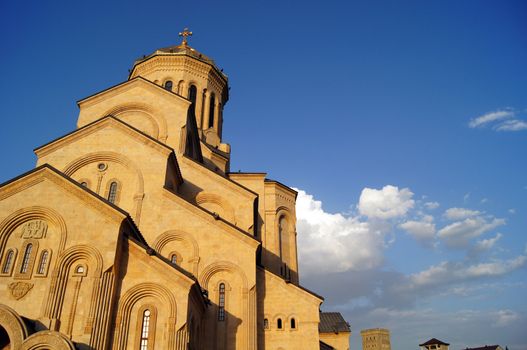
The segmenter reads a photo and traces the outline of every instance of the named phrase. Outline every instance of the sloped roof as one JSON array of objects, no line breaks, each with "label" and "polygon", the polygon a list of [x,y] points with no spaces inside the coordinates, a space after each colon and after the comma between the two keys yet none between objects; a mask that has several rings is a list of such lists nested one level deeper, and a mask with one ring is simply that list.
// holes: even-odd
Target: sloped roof
[{"label": "sloped roof", "polygon": [[502,348],[498,345],[489,345],[491,346],[486,345],[485,346],[472,348],[467,348],[464,350],[497,350]]},{"label": "sloped roof", "polygon": [[422,344],[419,344],[419,346],[434,345],[434,344],[439,345],[445,345],[447,346],[451,344],[446,343],[435,338],[433,338]]},{"label": "sloped roof", "polygon": [[335,350],[335,348],[321,341],[319,341],[320,346],[320,350]]},{"label": "sloped roof", "polygon": [[347,332],[351,332],[350,326],[339,312],[321,312],[320,314],[319,333],[332,333]]}]

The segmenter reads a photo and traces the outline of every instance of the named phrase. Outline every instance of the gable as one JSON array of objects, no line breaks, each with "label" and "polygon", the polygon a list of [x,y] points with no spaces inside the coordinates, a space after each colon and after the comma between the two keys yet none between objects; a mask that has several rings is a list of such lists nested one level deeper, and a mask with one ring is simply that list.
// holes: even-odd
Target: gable
[{"label": "gable", "polygon": [[[0,256],[7,249],[14,250],[18,255],[17,264],[21,263],[21,257],[31,244],[32,253],[27,272],[18,266],[8,274],[24,279],[37,275],[46,276],[57,263],[68,256],[78,256],[79,261],[86,261],[92,273],[99,274],[113,265],[119,238],[123,234],[134,236],[139,240],[143,239],[125,212],[100,198],[95,194],[79,186],[49,166],[42,166],[0,186]],[[36,270],[36,259],[47,250],[49,264],[44,271]]]},{"label": "gable", "polygon": [[187,113],[190,103],[186,98],[165,89],[141,77],[137,77],[82,100],[78,102],[80,110],[77,126],[81,127],[98,119],[102,116],[111,114],[156,139],[164,143],[170,144],[173,148],[177,148],[181,130],[186,123]]},{"label": "gable", "polygon": [[106,117],[35,150],[38,158],[38,165],[48,163],[76,181],[83,183],[91,190],[108,199],[111,183],[116,183],[117,189],[114,202],[133,216],[135,220],[139,222],[141,208],[137,205],[137,198],[142,198],[146,192],[151,193],[165,187],[176,190],[182,181],[180,170],[175,156],[171,148],[143,134],[139,131],[113,117]]}]

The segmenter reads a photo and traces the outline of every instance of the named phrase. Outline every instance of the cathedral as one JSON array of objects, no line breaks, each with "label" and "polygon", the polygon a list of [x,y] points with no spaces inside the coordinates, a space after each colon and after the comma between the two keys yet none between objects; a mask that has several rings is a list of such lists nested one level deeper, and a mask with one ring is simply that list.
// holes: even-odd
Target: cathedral
[{"label": "cathedral", "polygon": [[256,349],[349,350],[350,326],[338,312],[320,312],[323,297],[301,286],[299,282],[295,204],[297,193],[285,184],[267,178],[265,173],[230,172],[231,147],[222,140],[223,109],[229,98],[228,78],[210,58],[191,47],[187,41],[192,32],[184,30],[181,44],[160,49],[135,61],[127,80],[78,101],[79,113],[76,130],[34,149],[37,159],[36,168],[0,185],[0,349],[51,349],[55,350],[88,349],[139,349],[213,350]]}]

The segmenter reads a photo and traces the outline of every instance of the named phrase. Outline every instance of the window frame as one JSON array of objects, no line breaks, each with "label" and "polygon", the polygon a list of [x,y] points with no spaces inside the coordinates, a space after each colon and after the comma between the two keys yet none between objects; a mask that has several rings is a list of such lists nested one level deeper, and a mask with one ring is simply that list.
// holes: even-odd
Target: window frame
[{"label": "window frame", "polygon": [[[17,259],[16,268],[14,276],[15,279],[29,279],[32,277],[34,265],[36,258],[38,254],[38,249],[39,247],[38,240],[34,239],[28,239],[24,241],[24,242],[20,251],[22,259]],[[22,268],[24,267],[27,248],[30,245],[32,245],[31,251],[29,253],[25,270],[26,271],[22,272]]]},{"label": "window frame", "polygon": [[[48,273],[50,264],[51,264],[52,253],[51,249],[45,249],[42,250],[38,256],[39,256],[38,261],[36,268],[35,277],[46,277]],[[41,270],[42,260],[45,253],[47,253],[46,262],[42,273]]]},{"label": "window frame", "polygon": [[155,349],[156,328],[157,318],[157,308],[152,304],[145,304],[140,307],[137,312],[136,331],[136,340],[135,349],[142,349],[141,345],[143,329],[144,314],[146,310],[150,311],[149,321],[148,340],[146,348],[148,350]]},{"label": "window frame", "polygon": [[[2,276],[6,276],[7,277],[12,275],[14,268],[17,264],[17,256],[18,250],[15,248],[8,248],[3,255],[1,263],[0,275]],[[8,270],[4,272],[7,263],[7,259],[8,259],[10,253],[12,253],[12,257],[9,265],[7,269]]]},{"label": "window frame", "polygon": [[[167,79],[163,84],[163,87],[165,90],[173,92],[174,83],[173,82],[171,79]],[[167,86],[167,84],[170,84],[170,87]]]},{"label": "window frame", "polygon": [[[122,189],[122,185],[120,181],[115,178],[111,178],[113,179],[108,180],[106,185],[105,198],[107,201],[115,205],[118,205],[120,198]],[[110,195],[111,187],[114,182],[116,185],[116,189],[114,201],[110,201]]]},{"label": "window frame", "polygon": [[226,320],[226,293],[227,287],[225,282],[221,281],[218,285],[218,314],[217,321],[220,322],[225,322]]}]

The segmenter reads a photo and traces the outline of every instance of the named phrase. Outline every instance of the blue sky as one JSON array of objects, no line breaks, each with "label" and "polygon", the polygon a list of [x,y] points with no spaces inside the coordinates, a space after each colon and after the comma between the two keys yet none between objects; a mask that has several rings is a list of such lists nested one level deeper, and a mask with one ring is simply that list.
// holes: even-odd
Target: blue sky
[{"label": "blue sky", "polygon": [[[433,336],[452,344],[453,349],[496,343],[515,349],[527,349],[527,306],[524,300],[527,289],[527,163],[525,156],[527,148],[527,3],[523,1],[356,1],[179,2],[175,1],[129,2],[5,2],[0,2],[0,40],[1,160],[0,181],[7,180],[35,166],[34,148],[75,128],[78,111],[75,101],[125,80],[135,58],[180,41],[176,34],[188,25],[194,33],[191,45],[214,59],[230,78],[231,94],[225,109],[224,140],[232,145],[232,171],[261,171],[299,190],[299,256],[303,284],[326,296],[325,310],[340,309],[353,327],[351,349],[360,349],[360,328],[387,327],[391,329],[393,349],[413,348]],[[315,262],[322,256],[330,270]]]}]

